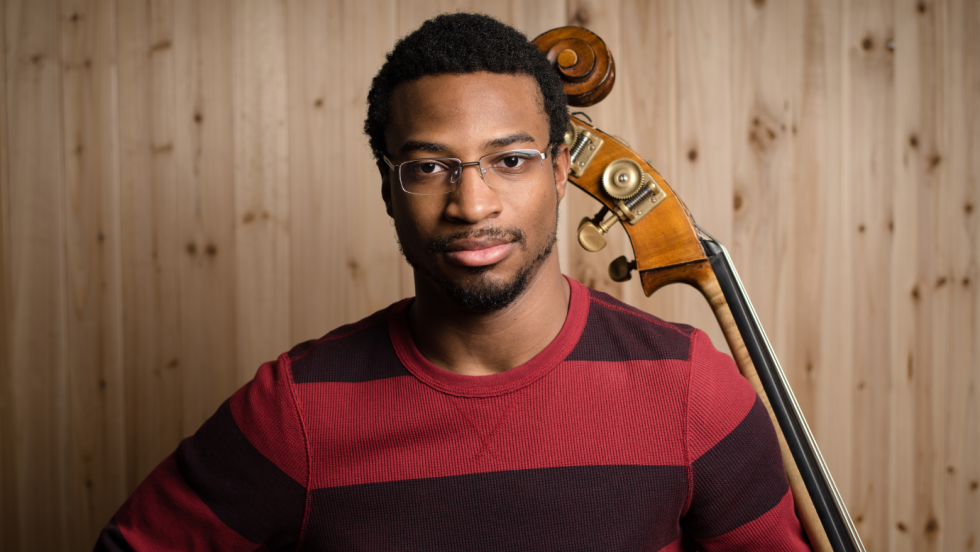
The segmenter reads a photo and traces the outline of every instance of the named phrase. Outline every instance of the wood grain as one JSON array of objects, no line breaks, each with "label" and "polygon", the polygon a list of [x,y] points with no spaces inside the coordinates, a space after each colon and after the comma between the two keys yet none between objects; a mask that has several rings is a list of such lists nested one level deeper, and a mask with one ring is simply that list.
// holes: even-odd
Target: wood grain
[{"label": "wood grain", "polygon": [[290,347],[290,290],[289,187],[287,153],[287,137],[285,4],[274,0],[251,0],[231,3],[233,136],[234,150],[234,196],[237,323],[237,382],[240,386],[252,378],[258,366]]},{"label": "wood grain", "polygon": [[942,491],[945,514],[937,523],[947,549],[951,550],[976,548],[980,542],[980,405],[976,392],[980,385],[980,257],[980,157],[977,153],[980,146],[980,107],[977,96],[980,84],[980,37],[976,31],[980,26],[980,6],[976,2],[957,0],[937,5],[934,12],[941,83],[941,96],[937,98],[937,145],[946,162],[943,168],[943,202],[937,206],[936,216],[944,253],[943,266],[946,270],[948,302],[934,313],[946,319],[945,334],[932,333],[936,341],[935,347],[945,352],[946,386],[941,415],[944,421],[946,468],[944,481],[935,491]]},{"label": "wood grain", "polygon": [[184,437],[181,416],[169,414],[181,411],[183,396],[180,337],[180,308],[179,259],[182,252],[177,218],[178,196],[174,155],[175,125],[174,11],[172,3],[158,0],[118,3],[119,85],[119,169],[121,204],[124,341],[124,368],[126,384],[126,478],[127,488],[133,488]]},{"label": "wood grain", "polygon": [[95,540],[99,523],[112,515],[119,501],[127,496],[124,472],[116,468],[125,462],[124,390],[122,347],[122,296],[118,162],[117,108],[115,88],[117,79],[115,3],[90,0],[62,0],[59,13],[62,75],[62,136],[60,141],[64,163],[64,191],[67,294],[67,411],[66,424],[68,452],[65,457],[68,479],[63,490],[69,509],[67,536],[70,549]]},{"label": "wood grain", "polygon": [[[350,159],[345,145],[355,141],[339,139],[348,134],[343,123],[343,114],[349,104],[337,100],[335,76],[344,73],[345,58],[334,52],[353,50],[345,43],[343,9],[337,4],[303,0],[292,0],[286,4],[288,96],[288,163],[290,203],[291,313],[292,342],[296,343],[321,336],[350,319],[346,295],[335,291],[345,287],[348,280],[347,272],[336,268],[346,266],[347,227],[356,223],[347,219],[347,187],[332,176],[348,162],[366,162],[363,153],[358,160]],[[347,78],[367,78],[366,67],[364,74]]]},{"label": "wood grain", "polygon": [[[14,446],[7,446],[15,442],[13,378],[12,351],[13,347],[11,317],[13,297],[12,292],[12,269],[11,265],[9,203],[10,191],[8,175],[9,160],[7,132],[8,128],[7,113],[6,51],[0,53],[0,107],[0,445],[0,491],[0,531],[9,538],[0,539],[0,552],[17,549],[17,496],[15,454]],[[6,45],[6,13],[4,0],[0,0],[0,44]]]},{"label": "wood grain", "polygon": [[6,116],[8,148],[6,171],[9,184],[9,229],[12,302],[9,317],[11,351],[9,360],[14,401],[10,412],[15,432],[4,446],[12,448],[16,488],[12,496],[4,498],[7,510],[14,512],[15,519],[4,527],[16,526],[16,532],[3,539],[22,550],[59,550],[68,548],[69,518],[73,506],[65,489],[75,484],[65,459],[69,456],[67,356],[67,315],[65,245],[65,205],[62,154],[62,111],[59,16],[57,2],[5,0],[6,103]]},{"label": "wood grain", "polygon": [[183,396],[181,418],[183,436],[191,435],[238,385],[237,334],[235,238],[234,140],[232,98],[231,6],[227,0],[203,2],[180,0],[174,2],[174,58],[175,72],[174,157],[178,199],[177,222],[180,238],[179,280],[181,367]]}]

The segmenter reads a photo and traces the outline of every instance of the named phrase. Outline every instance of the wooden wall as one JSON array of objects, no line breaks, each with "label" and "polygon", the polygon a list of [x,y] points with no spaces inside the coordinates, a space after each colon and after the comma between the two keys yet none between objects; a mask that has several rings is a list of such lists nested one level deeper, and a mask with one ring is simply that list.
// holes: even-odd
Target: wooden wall
[{"label": "wooden wall", "polygon": [[[142,478],[259,366],[296,342],[315,337],[412,293],[411,273],[398,254],[361,127],[368,82],[395,40],[440,11],[485,10],[531,35],[569,23],[587,26],[604,37],[617,59],[618,83],[610,98],[588,112],[601,127],[626,138],[658,167],[706,229],[728,245],[869,550],[980,550],[980,36],[980,2],[971,0],[518,0],[496,3],[443,0],[0,0],[0,313],[0,550],[88,550],[99,529]],[[580,193],[572,193],[563,207],[562,262],[568,274],[668,319],[713,325],[707,306],[689,289],[668,289],[646,300],[635,283],[615,285],[604,277],[607,262],[627,250],[621,230],[601,254],[586,254],[575,245],[572,226],[596,207]]]}]

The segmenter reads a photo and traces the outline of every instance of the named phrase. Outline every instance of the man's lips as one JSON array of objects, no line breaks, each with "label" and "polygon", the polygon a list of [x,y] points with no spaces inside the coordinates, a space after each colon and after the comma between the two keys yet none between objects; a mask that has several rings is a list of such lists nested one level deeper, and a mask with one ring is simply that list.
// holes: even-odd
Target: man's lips
[{"label": "man's lips", "polygon": [[480,267],[494,264],[504,259],[510,252],[515,243],[505,239],[485,237],[487,238],[470,238],[453,241],[444,251],[450,263],[468,267]]}]

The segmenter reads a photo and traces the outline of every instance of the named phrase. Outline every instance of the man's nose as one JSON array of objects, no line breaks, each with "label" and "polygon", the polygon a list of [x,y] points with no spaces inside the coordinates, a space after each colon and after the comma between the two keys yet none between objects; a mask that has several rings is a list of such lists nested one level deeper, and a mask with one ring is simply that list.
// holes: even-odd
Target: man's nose
[{"label": "man's nose", "polygon": [[449,194],[449,200],[445,212],[446,217],[451,220],[469,224],[475,224],[485,219],[497,216],[503,210],[497,190],[489,187],[483,177],[482,170],[479,165],[469,165],[462,167],[456,189]]}]

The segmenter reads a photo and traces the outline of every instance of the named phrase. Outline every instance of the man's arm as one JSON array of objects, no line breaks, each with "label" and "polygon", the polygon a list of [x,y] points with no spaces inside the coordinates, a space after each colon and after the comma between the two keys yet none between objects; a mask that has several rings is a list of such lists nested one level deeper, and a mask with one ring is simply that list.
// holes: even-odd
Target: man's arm
[{"label": "man's arm", "polygon": [[769,550],[810,550],[795,512],[793,498],[786,478],[776,434],[767,411],[748,381],[741,376],[731,358],[715,350],[705,334],[698,332],[694,335],[688,411],[688,445],[691,468],[691,490],[690,503],[681,525],[706,551]]},{"label": "man's arm", "polygon": [[194,435],[188,438],[145,479],[103,530],[95,547],[95,551],[138,550],[220,550],[293,549],[299,541],[304,521],[309,473],[306,440],[290,384],[287,365],[269,362],[261,366],[254,379],[236,392]]}]

